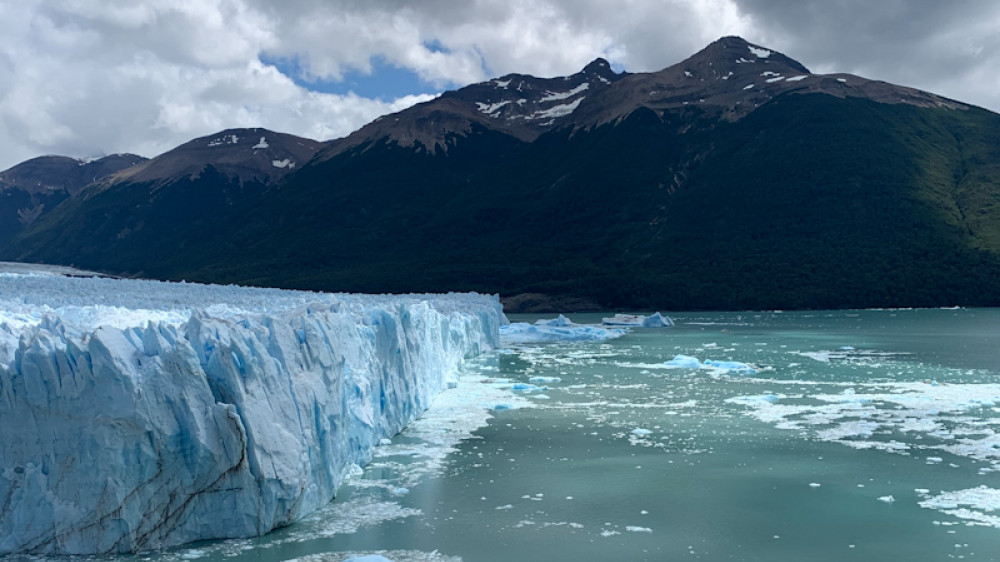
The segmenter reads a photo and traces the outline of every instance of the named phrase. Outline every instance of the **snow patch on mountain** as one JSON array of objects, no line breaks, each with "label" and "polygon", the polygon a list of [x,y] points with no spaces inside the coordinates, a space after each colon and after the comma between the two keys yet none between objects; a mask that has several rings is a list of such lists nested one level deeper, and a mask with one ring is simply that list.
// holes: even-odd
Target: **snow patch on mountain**
[{"label": "snow patch on mountain", "polygon": [[259,142],[251,148],[255,149],[264,149],[269,148],[269,144],[266,142],[266,138],[263,136],[261,136]]},{"label": "snow patch on mountain", "polygon": [[748,46],[748,48],[752,54],[759,58],[768,58],[772,53],[772,51],[765,49],[757,47],[752,46]]},{"label": "snow patch on mountain", "polygon": [[496,117],[495,113],[505,106],[511,103],[510,99],[505,101],[489,104],[480,102],[476,102],[479,111],[492,117]]},{"label": "snow patch on mountain", "polygon": [[534,112],[531,116],[527,117],[527,119],[548,119],[562,117],[573,113],[583,100],[585,97],[581,97],[567,104],[556,105],[548,109]]},{"label": "snow patch on mountain", "polygon": [[281,169],[288,168],[290,169],[295,167],[295,163],[290,160],[286,158],[282,160],[272,160],[272,166]]},{"label": "snow patch on mountain", "polygon": [[588,89],[590,85],[587,81],[566,92],[552,93],[554,92],[546,92],[546,95],[539,100],[542,103],[552,101],[567,99],[576,95]]},{"label": "snow patch on mountain", "polygon": [[214,139],[207,144],[208,147],[213,147],[220,146],[228,144],[237,144],[239,140],[238,136],[234,134],[230,135],[225,135],[221,137]]}]

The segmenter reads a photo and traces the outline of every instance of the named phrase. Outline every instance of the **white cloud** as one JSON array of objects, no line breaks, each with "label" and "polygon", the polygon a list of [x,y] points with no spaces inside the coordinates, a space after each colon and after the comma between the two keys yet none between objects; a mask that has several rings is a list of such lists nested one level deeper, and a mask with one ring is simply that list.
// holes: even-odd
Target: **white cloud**
[{"label": "white cloud", "polygon": [[139,2],[30,1],[17,8],[0,3],[0,117],[0,170],[26,159],[48,153],[84,156],[125,151],[154,156],[193,138],[230,127],[260,126],[317,139],[328,139],[345,135],[377,117],[427,99],[431,96],[407,96],[394,100],[367,99],[353,94],[337,95],[308,91],[258,58],[260,53],[277,45],[274,25],[264,14],[237,0],[197,1],[187,2]]},{"label": "white cloud", "polygon": [[792,5],[761,0],[420,0],[103,0],[0,0],[0,170],[37,154],[56,153],[78,156],[125,151],[154,155],[197,136],[236,126],[260,126],[319,139],[343,136],[376,117],[426,98],[378,99],[312,92],[260,61],[260,56],[295,58],[307,79],[337,81],[354,72],[373,72],[373,59],[412,71],[438,91],[512,72],[551,76],[573,73],[599,55],[634,71],[657,70],[684,59],[720,36],[734,34],[783,51],[817,70],[849,71],[927,89],[990,107],[1000,107],[997,26],[1000,21],[988,0],[974,0],[975,8],[959,11],[929,0],[900,3],[801,1]]}]

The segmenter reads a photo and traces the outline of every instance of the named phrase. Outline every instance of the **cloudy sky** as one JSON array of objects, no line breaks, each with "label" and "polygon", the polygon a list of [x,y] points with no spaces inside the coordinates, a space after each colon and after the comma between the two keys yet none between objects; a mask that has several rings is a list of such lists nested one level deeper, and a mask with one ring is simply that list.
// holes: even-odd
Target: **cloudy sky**
[{"label": "cloudy sky", "polygon": [[990,0],[591,0],[0,0],[0,170],[42,153],[86,157],[125,151],[152,157],[190,139],[227,128],[259,126],[323,140],[345,135],[378,116],[429,98],[436,93],[511,72],[548,76],[571,74],[599,55],[631,72],[657,70],[680,61],[722,35],[737,35],[793,57],[815,72],[849,72],[923,89],[1000,111],[1000,3]]}]

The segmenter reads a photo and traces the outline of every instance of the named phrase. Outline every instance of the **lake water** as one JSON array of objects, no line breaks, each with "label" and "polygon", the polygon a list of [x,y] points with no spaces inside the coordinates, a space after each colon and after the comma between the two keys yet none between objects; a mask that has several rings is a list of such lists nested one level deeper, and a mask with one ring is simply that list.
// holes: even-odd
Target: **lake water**
[{"label": "lake water", "polygon": [[[471,363],[457,390],[446,392],[427,417],[382,448],[365,472],[352,478],[329,507],[298,524],[257,539],[213,543],[132,558],[159,560],[342,560],[374,553],[396,560],[474,561],[527,560],[894,560],[1000,559],[1000,465],[1000,310],[891,310],[763,313],[678,313],[674,329],[640,329],[608,342],[518,347]],[[717,368],[670,368],[664,363],[678,355],[749,364],[757,373],[740,373]],[[510,390],[511,382],[528,382],[535,377],[559,378],[542,391],[518,394]],[[599,322],[599,315],[572,315],[575,322]]]}]

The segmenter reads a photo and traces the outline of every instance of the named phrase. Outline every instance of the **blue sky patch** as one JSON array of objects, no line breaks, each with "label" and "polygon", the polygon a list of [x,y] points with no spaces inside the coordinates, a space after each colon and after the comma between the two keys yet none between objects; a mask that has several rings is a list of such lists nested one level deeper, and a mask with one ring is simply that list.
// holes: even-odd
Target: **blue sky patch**
[{"label": "blue sky patch", "polygon": [[352,92],[362,97],[387,101],[413,94],[436,94],[459,86],[436,87],[432,84],[423,80],[415,73],[387,62],[381,57],[373,57],[371,75],[351,68],[347,70],[340,81],[321,79],[307,81],[301,60],[297,57],[275,57],[262,53],[259,57],[264,64],[273,65],[278,71],[292,79],[295,84],[311,91],[342,95]]}]

